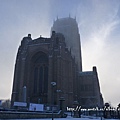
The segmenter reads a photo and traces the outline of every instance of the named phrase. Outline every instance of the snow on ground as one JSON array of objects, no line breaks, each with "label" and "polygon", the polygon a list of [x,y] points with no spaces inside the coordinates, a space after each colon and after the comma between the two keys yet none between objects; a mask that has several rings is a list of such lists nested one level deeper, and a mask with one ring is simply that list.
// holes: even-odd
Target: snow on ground
[{"label": "snow on ground", "polygon": [[[94,117],[90,116],[91,117],[78,118],[74,118],[70,116],[66,117],[68,118],[54,118],[54,120],[119,120],[117,119],[106,119],[98,117]],[[52,120],[52,118],[47,119],[49,118],[46,118],[42,119],[14,119],[15,120]],[[9,119],[9,120],[13,120],[13,119]],[[0,120],[2,120],[1,118]]]},{"label": "snow on ground", "polygon": [[[54,118],[54,120],[117,120],[118,119],[106,119],[102,118],[102,119],[100,117],[98,118],[91,118],[93,117],[89,118],[75,118],[67,116],[69,117],[65,118]],[[41,120],[52,120],[52,118],[48,119],[38,119]],[[31,119],[34,120],[39,120],[37,119]]]}]

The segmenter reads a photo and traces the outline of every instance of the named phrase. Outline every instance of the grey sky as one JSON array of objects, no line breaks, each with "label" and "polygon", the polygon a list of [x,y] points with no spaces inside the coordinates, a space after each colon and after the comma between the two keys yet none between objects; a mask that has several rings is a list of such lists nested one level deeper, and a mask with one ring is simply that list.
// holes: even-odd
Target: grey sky
[{"label": "grey sky", "polygon": [[105,102],[110,102],[114,105],[117,105],[120,101],[119,102],[120,96],[119,92],[120,78],[120,52],[119,54],[120,46],[120,1],[118,0],[0,0],[0,57],[1,55],[0,64],[0,99],[5,99],[10,98],[12,89],[13,76],[14,70],[15,59],[17,52],[18,46],[20,45],[21,39],[29,33],[31,33],[33,39],[38,37],[41,35],[46,37],[50,37],[50,30],[53,23],[57,16],[60,18],[69,16],[69,13],[72,17],[76,17],[79,27],[81,37],[82,51],[83,70],[88,71],[92,70],[92,66],[96,65],[97,66],[100,83],[101,89]]}]

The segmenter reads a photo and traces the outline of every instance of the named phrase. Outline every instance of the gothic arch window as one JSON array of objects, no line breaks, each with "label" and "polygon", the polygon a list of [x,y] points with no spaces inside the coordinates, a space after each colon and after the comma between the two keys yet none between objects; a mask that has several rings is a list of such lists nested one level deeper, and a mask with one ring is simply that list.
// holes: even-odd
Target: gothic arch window
[{"label": "gothic arch window", "polygon": [[39,96],[43,96],[41,95],[47,94],[48,88],[48,58],[47,54],[43,53],[44,52],[39,52],[32,57],[32,61],[33,67],[32,66],[33,71],[32,75],[33,73],[33,94]]}]

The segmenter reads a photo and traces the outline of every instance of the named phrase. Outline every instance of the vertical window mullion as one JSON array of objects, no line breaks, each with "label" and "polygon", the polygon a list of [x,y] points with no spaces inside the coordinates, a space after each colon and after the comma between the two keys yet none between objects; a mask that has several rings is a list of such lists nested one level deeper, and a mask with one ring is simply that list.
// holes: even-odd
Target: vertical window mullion
[{"label": "vertical window mullion", "polygon": [[34,91],[35,95],[37,91],[37,85],[38,73],[38,69],[39,68],[35,67],[34,72]]},{"label": "vertical window mullion", "polygon": [[44,71],[44,93],[47,93],[48,87],[48,68],[49,67],[45,66]]},{"label": "vertical window mullion", "polygon": [[39,90],[40,94],[42,93],[43,81],[42,83],[43,79],[43,68],[44,67],[40,66],[39,75]]}]

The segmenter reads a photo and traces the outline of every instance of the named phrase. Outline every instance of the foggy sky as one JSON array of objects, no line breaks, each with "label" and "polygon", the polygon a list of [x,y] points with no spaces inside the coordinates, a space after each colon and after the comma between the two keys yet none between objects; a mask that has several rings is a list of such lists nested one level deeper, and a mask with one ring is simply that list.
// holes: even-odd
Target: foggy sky
[{"label": "foggy sky", "polygon": [[105,102],[109,102],[113,105],[116,106],[120,101],[119,87],[120,83],[120,52],[119,54],[120,48],[120,0],[19,0],[21,1],[15,0],[0,0],[0,59],[0,99],[6,99],[10,98],[12,90],[13,79],[15,59],[16,59],[17,50],[23,37],[30,33],[33,39],[38,37],[41,35],[44,37],[50,37],[50,30],[52,26],[53,22],[57,17],[59,18],[68,17],[69,15],[77,20],[79,27],[80,36],[81,36],[82,53],[83,71],[91,71],[93,66],[97,66],[98,73],[101,90],[104,98]]}]

